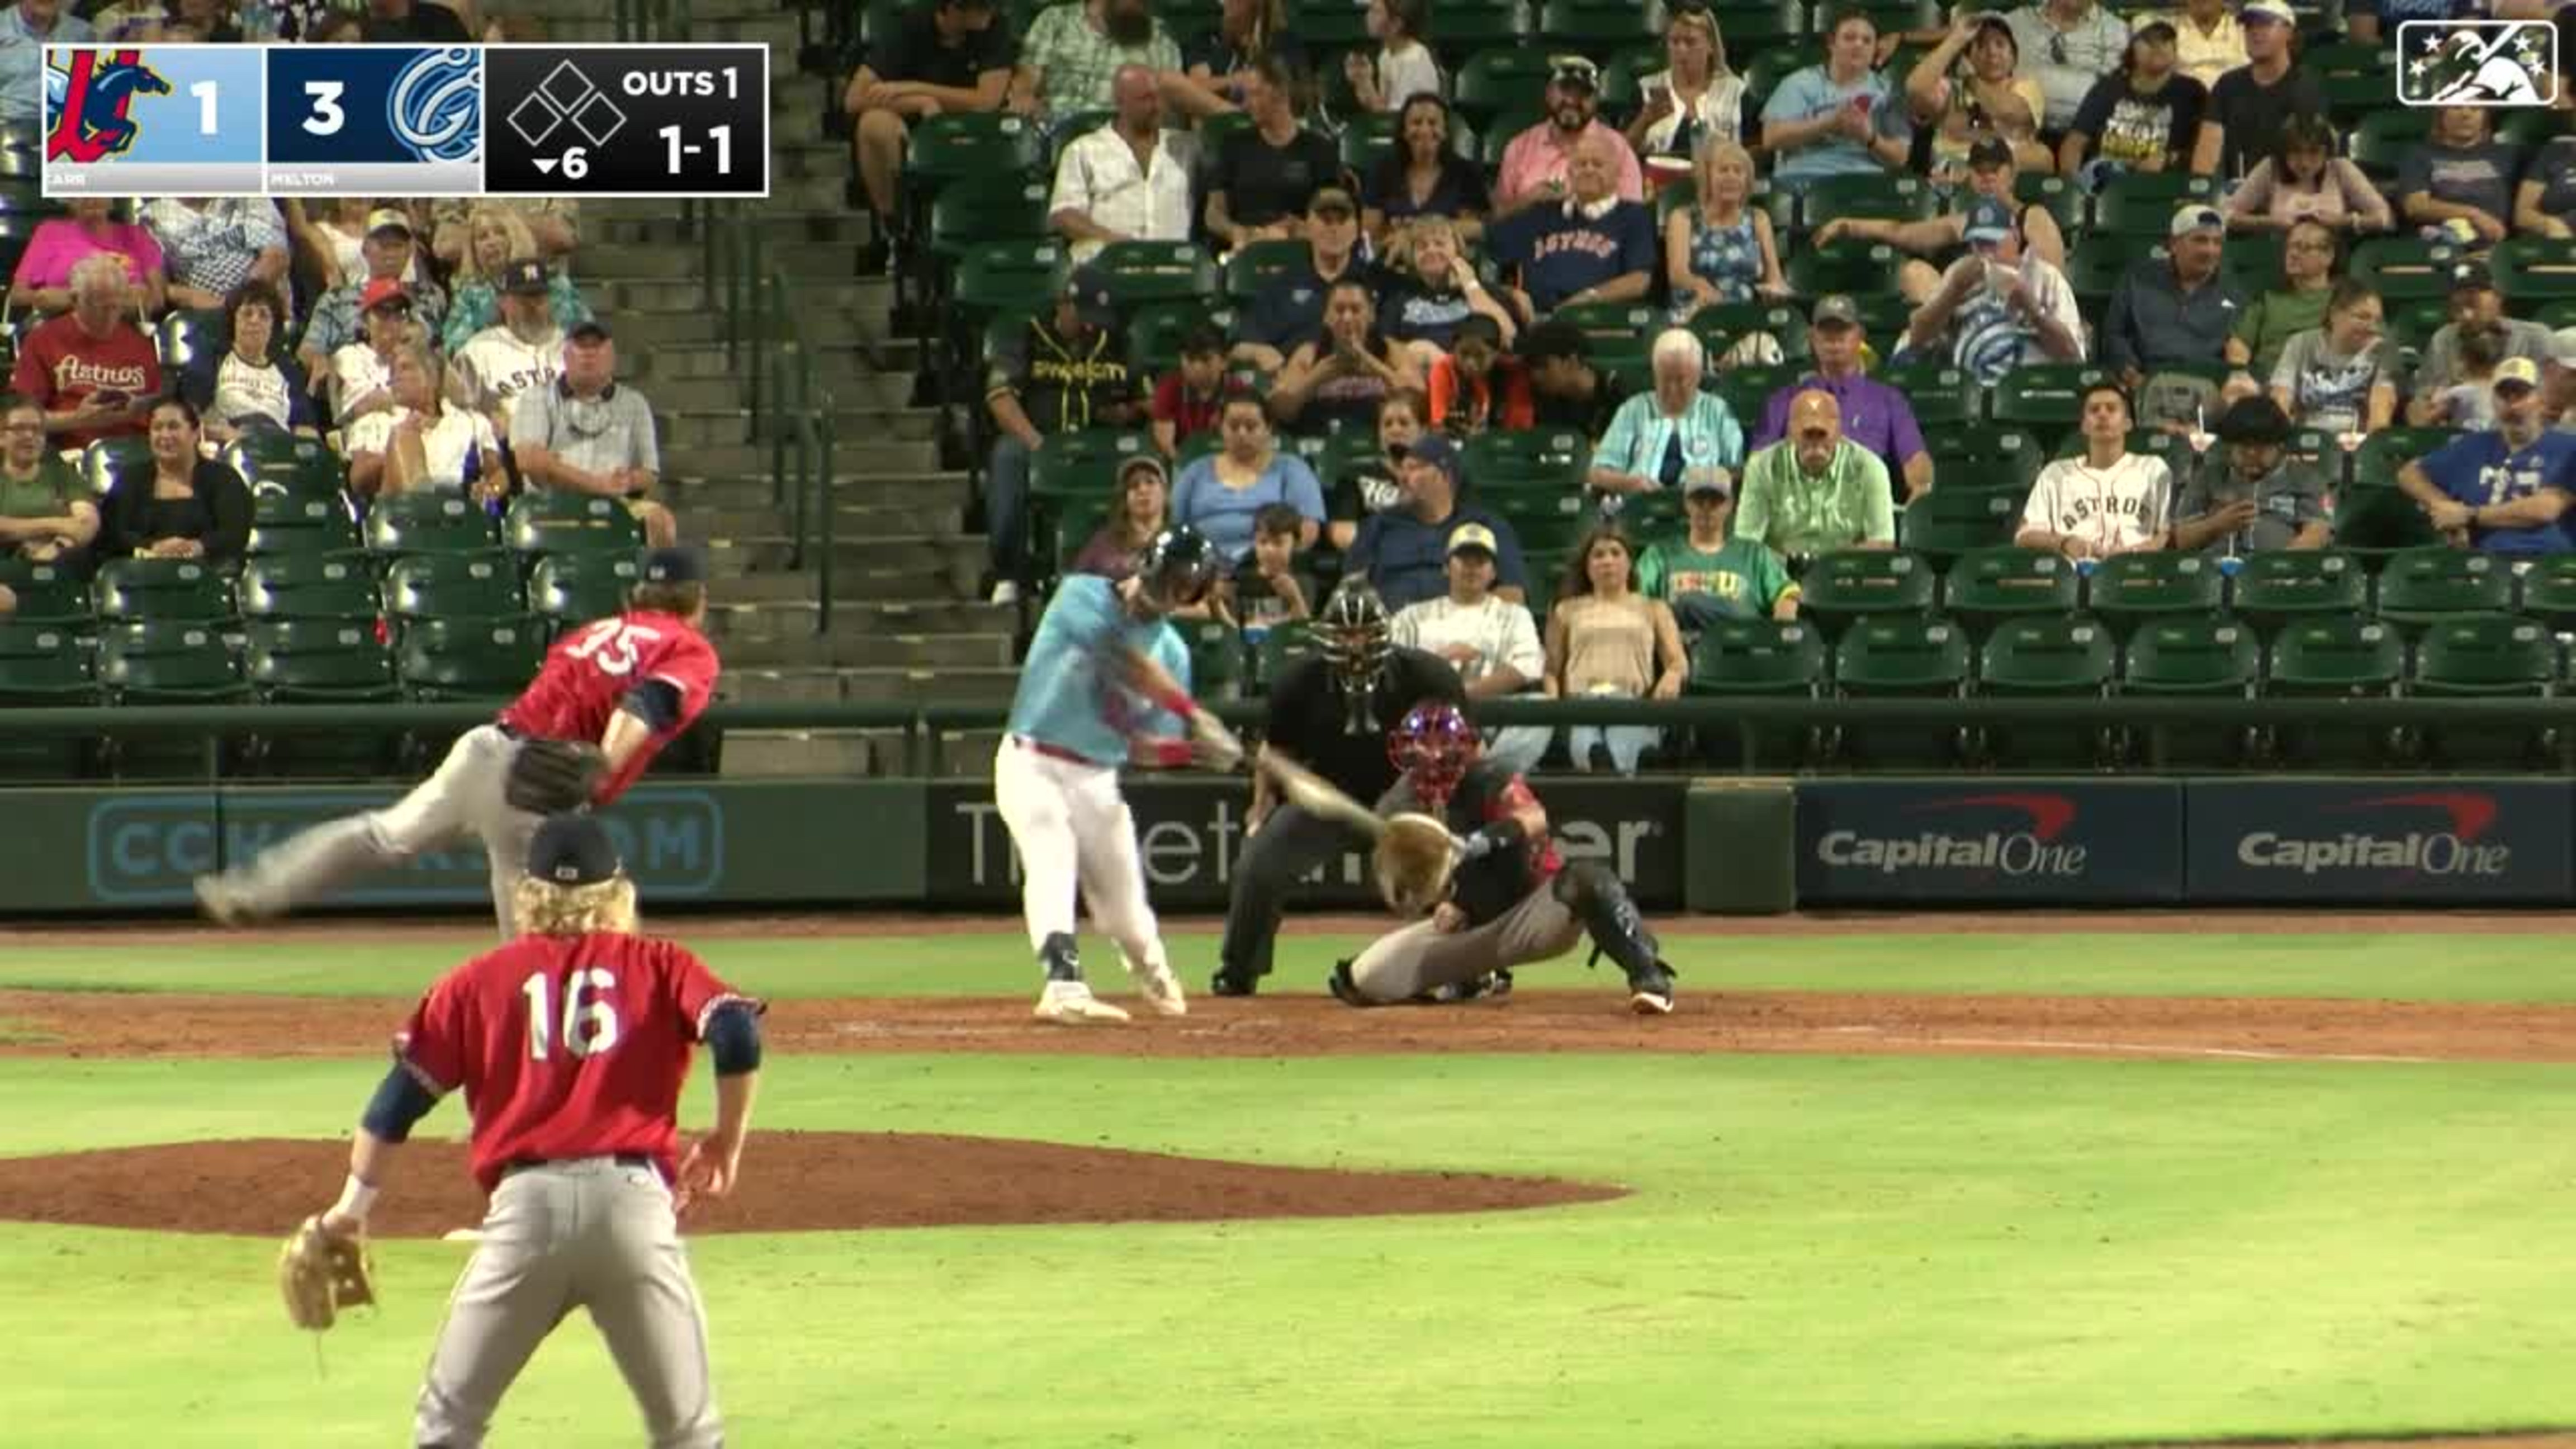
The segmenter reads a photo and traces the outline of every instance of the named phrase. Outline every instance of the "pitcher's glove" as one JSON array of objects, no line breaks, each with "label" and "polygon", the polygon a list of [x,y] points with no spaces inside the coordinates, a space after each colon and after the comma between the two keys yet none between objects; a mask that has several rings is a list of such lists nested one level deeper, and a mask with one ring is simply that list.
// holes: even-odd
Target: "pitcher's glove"
[{"label": "pitcher's glove", "polygon": [[1372,855],[1373,874],[1385,903],[1397,914],[1411,919],[1426,915],[1449,896],[1458,857],[1457,841],[1444,823],[1429,815],[1407,812],[1390,817]]},{"label": "pitcher's glove", "polygon": [[514,809],[547,817],[578,810],[589,805],[608,768],[604,753],[596,744],[534,739],[523,742],[511,762],[505,783],[505,800]]},{"label": "pitcher's glove", "polygon": [[375,1304],[370,1265],[362,1236],[327,1232],[318,1215],[306,1218],[284,1243],[279,1260],[279,1281],[291,1320],[297,1328],[319,1331],[332,1327],[341,1308]]}]

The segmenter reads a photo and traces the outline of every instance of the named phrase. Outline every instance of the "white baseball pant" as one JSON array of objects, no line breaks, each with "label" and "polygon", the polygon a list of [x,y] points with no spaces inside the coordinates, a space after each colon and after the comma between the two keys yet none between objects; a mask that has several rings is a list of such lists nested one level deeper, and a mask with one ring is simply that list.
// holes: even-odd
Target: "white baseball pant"
[{"label": "white baseball pant", "polygon": [[1008,736],[995,757],[995,799],[1020,859],[1024,919],[1033,952],[1042,950],[1049,936],[1076,932],[1077,898],[1095,925],[1113,940],[1129,970],[1151,970],[1168,964],[1154,913],[1148,901],[1132,812],[1120,793],[1117,769],[1046,753],[1018,736]]}]

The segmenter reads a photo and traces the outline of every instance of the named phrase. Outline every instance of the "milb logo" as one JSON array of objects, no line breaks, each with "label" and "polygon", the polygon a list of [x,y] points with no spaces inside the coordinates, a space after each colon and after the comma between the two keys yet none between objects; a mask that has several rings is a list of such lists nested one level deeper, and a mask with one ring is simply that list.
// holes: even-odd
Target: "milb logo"
[{"label": "milb logo", "polygon": [[2343,870],[2385,870],[2416,877],[2499,877],[2511,869],[2512,851],[2507,845],[2479,843],[2495,822],[2499,807],[2493,796],[2469,792],[2435,792],[2382,797],[2355,802],[2332,813],[2399,808],[2437,811],[2446,819],[2449,829],[2383,834],[2367,830],[2342,832],[2329,836],[2292,836],[2272,831],[2256,831],[2240,836],[2235,853],[2238,862],[2253,869],[2290,871],[2309,876]]},{"label": "milb logo", "polygon": [[1908,807],[1907,813],[1974,810],[2003,812],[2019,818],[2019,825],[1966,835],[1931,828],[1909,836],[1874,835],[1848,829],[1826,832],[1817,842],[1817,857],[1824,865],[1892,874],[1909,871],[1956,871],[2011,878],[2075,879],[2085,875],[2088,847],[2060,839],[2078,819],[2078,806],[2068,795],[2042,793],[2009,793],[1950,798]]}]

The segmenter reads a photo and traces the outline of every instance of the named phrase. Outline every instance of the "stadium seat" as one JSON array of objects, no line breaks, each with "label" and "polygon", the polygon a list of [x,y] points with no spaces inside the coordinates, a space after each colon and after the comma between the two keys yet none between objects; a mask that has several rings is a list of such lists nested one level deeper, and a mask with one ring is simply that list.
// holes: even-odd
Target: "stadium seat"
[{"label": "stadium seat", "polygon": [[646,543],[642,524],[622,499],[550,489],[540,489],[519,495],[504,518],[502,534],[509,550],[525,559],[561,554],[606,554],[630,557]]},{"label": "stadium seat", "polygon": [[286,619],[256,622],[247,629],[244,659],[246,676],[263,701],[274,703],[390,702],[399,696],[391,659],[370,625],[338,619]]},{"label": "stadium seat", "polygon": [[2265,232],[2231,235],[2222,254],[2222,276],[2243,297],[2255,297],[2278,288],[2283,278],[2284,233]]},{"label": "stadium seat", "polygon": [[1607,369],[1636,383],[1648,378],[1653,339],[1666,323],[1663,309],[1640,303],[1588,303],[1560,306],[1549,319],[1572,327],[1584,335],[1588,359],[1597,367]]},{"label": "stadium seat", "polygon": [[2391,427],[2370,434],[2352,454],[2352,479],[2359,486],[2395,487],[2400,468],[2435,451],[2462,435],[2458,430],[2434,427]]},{"label": "stadium seat", "polygon": [[1518,45],[1487,48],[1470,57],[1453,78],[1453,105],[1481,131],[1492,131],[1491,122],[1500,113],[1533,107],[1541,101],[1552,67],[1545,47]]},{"label": "stadium seat", "polygon": [[102,495],[129,479],[150,480],[154,467],[147,439],[137,435],[124,435],[97,440],[82,451],[81,470],[84,482],[94,493]]},{"label": "stadium seat", "polygon": [[[1977,687],[1980,693],[2000,698],[2098,697],[2108,692],[2116,671],[2118,653],[2108,629],[2079,613],[2011,617],[1999,622],[1980,650]],[[1974,754],[1986,762],[2011,771],[2049,767],[2091,769],[2106,763],[2113,751],[2113,734],[2101,725],[2003,725],[1974,730]]]},{"label": "stadium seat", "polygon": [[2417,643],[2407,685],[2409,693],[2445,697],[2536,696],[2550,692],[2559,672],[2558,644],[2543,623],[2500,612],[2449,617],[2429,625]]},{"label": "stadium seat", "polygon": [[2176,171],[2148,172],[2131,170],[2119,174],[2095,196],[2089,226],[2094,233],[2163,242],[2169,235],[2175,213],[2187,201],[2215,202],[2219,194],[2215,179]]},{"label": "stadium seat", "polygon": [[388,621],[403,635],[423,620],[441,620],[464,624],[516,619],[528,612],[514,561],[507,554],[496,553],[427,555],[401,559],[387,572],[383,585],[383,608]]},{"label": "stadium seat", "polygon": [[1027,174],[1044,165],[1044,135],[1032,120],[1011,112],[949,112],[916,120],[910,129],[902,181],[909,192],[927,199],[959,179]]},{"label": "stadium seat", "polygon": [[572,627],[621,612],[641,576],[637,558],[600,554],[553,555],[539,560],[528,576],[527,597],[530,610],[551,625],[551,633],[557,637]]},{"label": "stadium seat", "polygon": [[[1714,366],[1745,337],[1767,333],[1778,343],[1782,364],[1796,367],[1807,363],[1811,356],[1806,319],[1796,309],[1780,302],[1760,301],[1739,303],[1719,303],[1702,306],[1691,314],[1687,326],[1704,347],[1709,364]],[[1738,419],[1749,433],[1759,415]],[[1658,327],[1640,329],[1651,346],[1651,337]]]},{"label": "stadium seat", "polygon": [[1311,254],[1308,244],[1302,240],[1275,239],[1251,243],[1238,249],[1229,256],[1224,269],[1223,288],[1226,297],[1240,304],[1253,302],[1272,280],[1290,273],[1309,263]]},{"label": "stadium seat", "polygon": [[2498,288],[2516,316],[2554,301],[2576,297],[2576,240],[2516,237],[2497,245],[2490,258]]},{"label": "stadium seat", "polygon": [[[2292,618],[2270,642],[2263,692],[2267,697],[2383,698],[2393,693],[2404,670],[2405,650],[2395,629],[2347,612]],[[2399,732],[2330,722],[2321,724],[2279,727],[2270,731],[2273,759],[2298,766],[2331,765],[2362,767],[2382,764],[2407,752]]]},{"label": "stadium seat", "polygon": [[363,547],[359,530],[344,499],[338,494],[301,494],[270,488],[253,493],[253,535],[245,551],[251,556],[278,554],[325,554],[352,551]]},{"label": "stadium seat", "polygon": [[419,702],[499,702],[515,697],[535,674],[544,654],[543,630],[532,619],[455,621],[428,618],[405,632],[397,651],[397,664],[405,696]]},{"label": "stadium seat", "polygon": [[159,324],[156,338],[160,362],[164,368],[175,371],[187,368],[201,355],[224,346],[228,329],[221,309],[203,310],[172,310]]},{"label": "stadium seat", "polygon": [[1114,429],[1091,429],[1048,435],[1033,456],[1030,475],[1032,496],[1039,499],[1082,497],[1106,499],[1114,495],[1117,468],[1131,457],[1159,457],[1149,435],[1140,432]]},{"label": "stadium seat", "polygon": [[2336,547],[2355,556],[2368,569],[2381,568],[2394,555],[2416,548],[2440,545],[2441,541],[2420,504],[2394,487],[2353,484],[2336,492],[2333,519],[2333,535]]},{"label": "stadium seat", "polygon": [[2576,634],[2576,554],[2555,554],[2534,558],[2519,579],[2519,611],[2544,623],[2561,635]]},{"label": "stadium seat", "polygon": [[1317,655],[1318,648],[1310,621],[1298,620],[1269,630],[1261,640],[1254,663],[1260,688],[1265,693],[1300,662]]},{"label": "stadium seat", "polygon": [[39,563],[17,556],[0,556],[0,586],[7,586],[16,596],[16,609],[0,619],[0,623],[56,625],[86,625],[95,615],[90,589],[74,572],[54,563]]},{"label": "stadium seat", "polygon": [[2395,175],[2408,152],[2422,145],[2429,135],[2432,112],[2428,109],[2384,105],[2363,116],[2347,138],[2346,153],[2352,161],[2384,186]]},{"label": "stadium seat", "polygon": [[459,494],[430,492],[401,494],[377,501],[368,513],[363,532],[367,550],[385,561],[424,554],[484,553],[499,546],[492,519],[482,508]]},{"label": "stadium seat", "polygon": [[381,615],[381,598],[374,570],[364,555],[315,553],[254,557],[245,564],[236,592],[240,616],[249,621],[318,620],[333,622],[377,621]]},{"label": "stadium seat", "polygon": [[[2214,612],[2200,616],[2158,618],[2142,623],[2126,643],[2119,693],[2144,697],[2250,697],[2260,679],[2261,651],[2253,631]],[[2244,726],[2219,724],[2177,725],[2128,726],[2124,731],[2127,756],[2152,769],[2180,767],[2235,768],[2251,754],[2252,732]]]},{"label": "stadium seat", "polygon": [[2435,544],[2401,551],[2392,556],[2381,571],[2376,584],[2376,613],[2380,619],[2394,625],[2409,640],[2420,636],[2430,625],[2451,617],[2468,614],[2499,614],[2511,610],[2515,583],[2510,569],[2490,554]]},{"label": "stadium seat", "polygon": [[1784,273],[1794,292],[1801,297],[1817,297],[1828,293],[1877,294],[1896,291],[1896,280],[1902,257],[1891,245],[1838,239],[1827,247],[1801,246],[1784,259]]},{"label": "stadium seat", "polygon": [[1800,580],[1802,617],[1814,623],[1828,645],[1836,642],[1857,623],[1879,617],[1919,618],[1931,614],[1937,594],[1937,576],[1924,560],[1906,551],[1847,550],[1822,554],[1811,563]]},{"label": "stadium seat", "polygon": [[2320,617],[2354,618],[2364,612],[2368,580],[2357,559],[2340,549],[2333,550],[2260,552],[2244,557],[2231,589],[2231,609],[2268,639],[2293,620]]},{"label": "stadium seat", "polygon": [[1989,392],[1989,416],[1998,424],[2023,428],[2048,437],[2073,430],[2080,420],[2083,390],[2111,378],[2106,369],[2086,363],[2041,363],[2012,368]]},{"label": "stadium seat", "polygon": [[2036,615],[2065,616],[2078,608],[2082,580],[2070,562],[2057,554],[2011,546],[1981,549],[1961,556],[1944,572],[1941,610],[1964,625],[1973,638],[1982,638],[2006,619]]},{"label": "stadium seat", "polygon": [[1231,337],[1239,315],[1234,306],[1213,306],[1206,300],[1145,306],[1134,314],[1128,326],[1131,362],[1146,376],[1157,380],[1180,366],[1182,337],[1202,323],[1215,327],[1221,335]]},{"label": "stadium seat", "polygon": [[1769,397],[1780,389],[1801,380],[1807,370],[1799,364],[1781,363],[1728,368],[1718,375],[1710,389],[1725,402],[1748,433],[1763,415]]},{"label": "stadium seat", "polygon": [[1346,0],[1292,0],[1289,10],[1290,28],[1307,47],[1355,48],[1370,43],[1365,26],[1366,7],[1352,5]]},{"label": "stadium seat", "polygon": [[[1963,692],[1970,673],[1970,646],[1965,632],[1949,621],[1933,617],[1893,617],[1884,614],[1857,621],[1834,644],[1834,687],[1839,697],[1855,699],[1895,697],[1954,697]],[[1837,726],[1838,752],[1847,761],[1866,767],[1943,767],[1957,762],[1961,731],[1939,725]]]},{"label": "stadium seat", "polygon": [[1245,642],[1239,630],[1220,619],[1180,621],[1180,631],[1188,648],[1191,664],[1191,687],[1194,694],[1203,699],[1229,700],[1241,697],[1247,690],[1249,672],[1245,658]]},{"label": "stadium seat", "polygon": [[108,559],[100,568],[94,587],[94,607],[102,621],[159,620],[215,624],[236,616],[231,587],[213,565],[197,560],[147,558]]},{"label": "stadium seat", "polygon": [[1660,27],[1653,7],[1630,0],[1543,0],[1539,7],[1538,29],[1541,40],[1551,48],[1579,51],[1597,56],[1659,39]]},{"label": "stadium seat", "polygon": [[[1454,76],[1473,56],[1489,49],[1511,50],[1530,35],[1530,21],[1520,0],[1443,0],[1428,38],[1446,75]],[[1610,104],[1605,76],[1604,105]]]},{"label": "stadium seat", "polygon": [[[1794,194],[1795,204],[1787,223],[1802,236],[1838,219],[1861,218],[1913,221],[1927,219],[1937,214],[1941,194],[1925,180],[1917,175],[1884,173],[1824,176],[1787,186],[1774,177],[1773,185],[1785,195]],[[1884,291],[1890,278],[1871,289]]]},{"label": "stadium seat", "polygon": [[2049,456],[2029,430],[2009,424],[1965,422],[1926,432],[1926,445],[1935,463],[1935,494],[1943,490],[1942,480],[1965,481],[1971,488],[2001,488],[2007,485],[2027,492]]},{"label": "stadium seat", "polygon": [[1490,429],[1470,439],[1461,453],[1461,475],[1478,494],[1509,493],[1571,499],[1578,498],[1590,456],[1590,440],[1573,431],[1512,431]]},{"label": "stadium seat", "polygon": [[2217,613],[2224,602],[2225,576],[2214,562],[2197,553],[2163,551],[2116,555],[2098,562],[2086,583],[2085,609],[2123,640],[2133,639],[2141,625],[2181,616],[2197,617]]},{"label": "stadium seat", "polygon": [[2365,240],[2353,248],[2347,267],[2352,278],[2369,284],[2380,293],[2392,312],[2399,302],[2446,298],[2449,290],[2449,267],[2463,255],[2458,248],[2445,244],[2428,243],[2412,235]]},{"label": "stadium seat", "polygon": [[134,620],[103,626],[99,641],[99,676],[113,703],[120,705],[239,702],[249,695],[234,656],[217,627],[200,621]]},{"label": "stadium seat", "polygon": [[[1917,423],[1925,435],[1927,453],[1932,453],[1935,431],[1982,418],[1982,391],[1970,373],[1949,364],[1936,362],[1916,362],[1904,366],[1885,368],[1878,373],[1878,379],[1899,390],[1908,399]],[[1987,480],[1970,475],[1953,480],[1977,487]],[[1935,479],[1937,487],[1942,479],[1936,462]]]},{"label": "stadium seat", "polygon": [[2069,251],[2064,274],[2084,316],[2097,319],[2104,316],[2110,298],[2133,263],[2157,250],[2137,237],[2096,232],[2068,239]]},{"label": "stadium seat", "polygon": [[1902,549],[1921,556],[1932,569],[1947,569],[1957,558],[1972,551],[2009,545],[2022,512],[2024,493],[2019,487],[1979,488],[1956,482],[1936,487],[1898,511],[1898,541]]},{"label": "stadium seat", "polygon": [[981,247],[1000,243],[1045,241],[1051,234],[1047,216],[1051,184],[1041,176],[999,172],[958,178],[947,185],[931,205],[929,220],[929,248],[932,255],[952,264]]},{"label": "stadium seat", "polygon": [[[0,618],[0,708],[90,706],[99,700],[89,654],[72,627],[14,617]],[[44,738],[24,735],[0,735],[0,779],[31,783],[63,783],[83,774],[91,743],[79,737]]]}]

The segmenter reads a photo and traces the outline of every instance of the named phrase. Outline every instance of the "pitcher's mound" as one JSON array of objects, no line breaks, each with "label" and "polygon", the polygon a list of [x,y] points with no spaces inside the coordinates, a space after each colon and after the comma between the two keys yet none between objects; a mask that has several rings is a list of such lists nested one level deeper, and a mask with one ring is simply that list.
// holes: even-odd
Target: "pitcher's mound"
[{"label": "pitcher's mound", "polygon": [[[1622,1188],[1557,1180],[1456,1173],[1402,1173],[1283,1167],[1006,1139],[883,1133],[755,1133],[744,1154],[742,1181],[731,1198],[692,1206],[685,1223],[691,1233],[817,1231],[970,1225],[1143,1222],[1482,1212],[1608,1200],[1625,1194]],[[332,1141],[245,1138],[0,1160],[0,1217],[15,1220],[167,1231],[283,1236],[301,1217],[329,1205],[346,1170],[347,1145]],[[399,1174],[370,1218],[376,1236],[437,1238],[481,1221],[484,1199],[467,1175],[462,1143],[414,1140],[402,1152]]]}]

